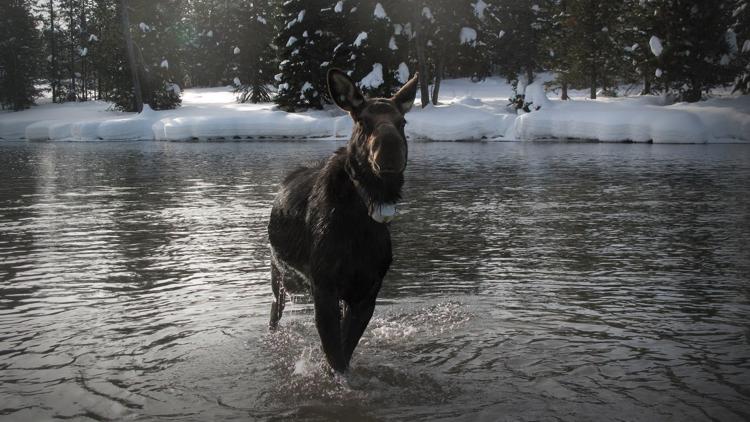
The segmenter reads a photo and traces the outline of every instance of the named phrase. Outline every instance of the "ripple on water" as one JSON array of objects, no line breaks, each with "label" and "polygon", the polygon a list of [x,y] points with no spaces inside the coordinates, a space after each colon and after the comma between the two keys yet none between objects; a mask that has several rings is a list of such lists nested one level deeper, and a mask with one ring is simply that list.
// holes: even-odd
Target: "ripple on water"
[{"label": "ripple on water", "polygon": [[301,161],[324,157],[341,144],[333,142],[259,143],[5,143],[0,144],[0,363],[0,419],[15,420],[264,420],[268,419],[359,420],[746,420],[750,419],[750,293],[747,282],[750,274],[750,185],[739,182],[750,178],[750,151],[743,146],[573,145],[549,144],[411,144],[403,203],[391,228],[396,258],[382,288],[375,315],[356,351],[349,375],[331,378],[323,362],[309,297],[299,296],[288,304],[279,332],[267,333],[270,294],[266,224],[275,190],[286,173]]}]

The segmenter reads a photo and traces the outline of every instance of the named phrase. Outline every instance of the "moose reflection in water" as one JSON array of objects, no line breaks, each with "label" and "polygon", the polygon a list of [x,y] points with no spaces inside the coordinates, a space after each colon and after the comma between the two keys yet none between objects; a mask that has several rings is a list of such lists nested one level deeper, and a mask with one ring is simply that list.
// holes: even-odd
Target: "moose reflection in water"
[{"label": "moose reflection in water", "polygon": [[271,281],[274,298],[271,309],[270,328],[275,329],[284,309],[285,291],[296,292],[309,288],[315,304],[315,322],[328,363],[337,372],[347,371],[352,354],[372,316],[382,281],[392,262],[391,239],[387,224],[395,211],[395,203],[400,200],[408,152],[404,128],[406,123],[404,116],[410,109],[415,99],[418,79],[417,74],[391,98],[366,99],[348,76],[339,70],[331,70],[328,74],[329,93],[337,105],[350,114],[355,123],[352,136],[346,147],[338,149],[330,158],[310,167],[302,167],[292,172],[284,181],[274,203],[269,222],[269,235],[272,251]]}]

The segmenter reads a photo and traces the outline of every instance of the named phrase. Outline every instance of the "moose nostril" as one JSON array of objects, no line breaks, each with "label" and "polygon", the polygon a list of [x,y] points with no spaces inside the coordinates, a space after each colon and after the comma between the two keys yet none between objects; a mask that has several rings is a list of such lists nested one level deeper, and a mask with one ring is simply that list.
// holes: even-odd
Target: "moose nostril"
[{"label": "moose nostril", "polygon": [[373,139],[373,143],[369,158],[372,171],[377,175],[390,175],[402,173],[404,169],[406,161],[406,151],[403,145],[404,141],[395,136],[381,136]]},{"label": "moose nostril", "polygon": [[404,170],[405,159],[398,154],[377,154],[371,162],[373,171],[377,174],[389,174],[400,173]]}]

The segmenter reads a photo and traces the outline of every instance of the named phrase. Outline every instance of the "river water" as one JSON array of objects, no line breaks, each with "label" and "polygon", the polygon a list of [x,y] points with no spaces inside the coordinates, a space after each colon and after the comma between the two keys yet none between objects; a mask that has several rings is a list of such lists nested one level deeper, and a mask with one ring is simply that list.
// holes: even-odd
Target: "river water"
[{"label": "river water", "polygon": [[186,143],[0,143],[0,419],[9,421],[74,420],[433,420],[593,420],[750,420],[750,147],[740,146],[519,143],[411,143],[403,202],[393,226],[394,264],[385,281],[374,316],[354,356],[351,373],[337,380],[326,375],[309,299],[301,295],[288,305],[278,333],[266,331],[271,300],[266,226],[272,199],[284,174],[303,161],[326,157],[340,142]]}]

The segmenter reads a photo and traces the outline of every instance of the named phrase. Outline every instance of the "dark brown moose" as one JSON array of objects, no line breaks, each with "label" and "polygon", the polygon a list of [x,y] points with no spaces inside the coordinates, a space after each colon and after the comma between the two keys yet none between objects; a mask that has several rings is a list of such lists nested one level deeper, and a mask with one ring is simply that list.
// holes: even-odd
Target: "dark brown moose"
[{"label": "dark brown moose", "polygon": [[353,133],[347,145],[334,152],[332,156],[316,165],[301,167],[290,173],[283,182],[273,205],[268,229],[271,246],[271,281],[274,298],[271,309],[270,328],[275,330],[283,312],[286,292],[311,292],[314,301],[316,325],[328,363],[338,373],[348,369],[353,352],[372,316],[382,281],[392,262],[391,242],[388,223],[395,212],[395,205],[400,199],[408,153],[404,128],[406,123],[404,116],[411,108],[416,95],[418,76],[414,76],[393,97],[366,99],[350,78],[342,70],[329,70],[327,77],[330,96],[339,107],[348,112],[354,121]]}]

